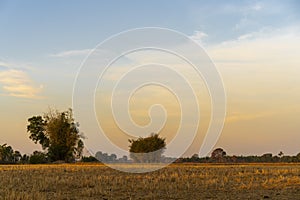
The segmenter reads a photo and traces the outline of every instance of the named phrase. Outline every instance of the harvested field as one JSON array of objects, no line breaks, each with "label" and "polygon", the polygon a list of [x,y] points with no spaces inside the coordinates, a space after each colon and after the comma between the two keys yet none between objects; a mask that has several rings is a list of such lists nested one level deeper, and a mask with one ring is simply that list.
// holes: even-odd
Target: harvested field
[{"label": "harvested field", "polygon": [[20,199],[24,200],[35,199],[191,199],[189,198],[198,199],[300,199],[300,164],[260,164],[226,165],[198,164],[173,164],[167,167],[157,171],[143,174],[133,174],[116,171],[106,166],[99,164],[62,164],[60,165],[4,165],[0,166],[0,199]]}]

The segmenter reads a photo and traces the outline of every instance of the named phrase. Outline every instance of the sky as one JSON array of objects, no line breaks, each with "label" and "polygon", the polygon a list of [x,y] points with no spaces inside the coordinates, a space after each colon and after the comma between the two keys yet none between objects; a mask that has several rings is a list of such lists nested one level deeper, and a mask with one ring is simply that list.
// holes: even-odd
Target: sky
[{"label": "sky", "polygon": [[[26,131],[27,119],[34,115],[42,115],[50,106],[63,111],[72,106],[72,95],[75,78],[81,64],[92,49],[111,36],[130,29],[148,27],[158,27],[170,29],[183,33],[203,47],[219,71],[223,81],[227,98],[225,123],[219,139],[214,147],[221,147],[231,155],[259,155],[269,152],[277,155],[280,151],[293,155],[299,153],[300,129],[300,78],[300,1],[173,1],[33,1],[0,0],[0,121],[1,125],[0,144],[6,143],[26,154],[41,148],[30,140]],[[149,123],[148,108],[154,103],[164,104],[169,118],[162,132],[168,142],[172,140],[178,126],[178,109],[179,104],[170,93],[155,85],[136,92],[130,101],[132,118],[137,124],[144,126]],[[129,65],[139,65],[163,59],[169,61],[174,68],[184,68],[184,63],[161,53],[145,51],[133,53],[120,59],[106,76],[107,84],[113,83]],[[109,138],[126,149],[127,142],[126,135],[120,136],[109,111],[97,108],[107,104],[107,96],[104,90],[98,90],[95,98],[97,99],[96,111],[99,121],[103,124]],[[204,113],[199,129],[199,133],[185,155],[191,155],[199,151],[198,146],[202,141],[209,122],[211,110],[209,96],[204,83],[195,83],[199,105]],[[146,76],[134,75],[131,80],[143,80]],[[192,74],[187,74],[190,80],[194,80]],[[90,133],[84,132],[88,137]]]}]

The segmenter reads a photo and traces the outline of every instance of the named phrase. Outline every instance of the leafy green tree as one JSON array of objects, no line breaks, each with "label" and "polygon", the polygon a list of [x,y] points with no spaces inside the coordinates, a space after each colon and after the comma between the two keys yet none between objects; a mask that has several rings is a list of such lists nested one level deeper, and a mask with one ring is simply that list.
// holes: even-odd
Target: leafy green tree
[{"label": "leafy green tree", "polygon": [[31,157],[27,156],[29,155],[23,154],[20,160],[20,163],[24,164],[29,163],[29,158]]},{"label": "leafy green tree", "polygon": [[19,163],[21,160],[22,156],[20,152],[18,151],[14,151],[13,155],[14,161],[14,163]]},{"label": "leafy green tree", "polygon": [[41,144],[42,148],[45,149],[49,147],[49,137],[46,133],[47,122],[46,121],[42,116],[34,116],[28,119],[29,124],[27,127],[27,131],[31,133],[30,134],[29,138],[35,142]]},{"label": "leafy green tree", "polygon": [[92,156],[88,156],[88,157],[83,156],[81,160],[83,162],[99,162],[97,158],[96,160],[96,158]]},{"label": "leafy green tree", "polygon": [[29,158],[29,163],[32,164],[40,164],[47,163],[48,161],[47,155],[45,153],[38,151],[34,151],[32,155]]},{"label": "leafy green tree", "polygon": [[69,110],[62,112],[55,110],[51,110],[43,116],[34,116],[28,119],[29,125],[27,126],[27,130],[30,134],[29,138],[35,142],[41,144],[42,148],[47,151],[48,156],[52,162],[53,161],[63,160],[66,162],[71,162],[77,157],[81,156],[84,145],[81,139],[83,138],[80,134],[78,127],[79,125],[74,120],[72,111],[70,108]]},{"label": "leafy green tree", "polygon": [[4,145],[0,145],[0,162],[3,163],[13,163],[14,161],[14,152],[12,147],[7,145],[8,144],[2,144]]},{"label": "leafy green tree", "polygon": [[149,163],[160,162],[162,157],[162,155],[166,147],[166,145],[165,138],[161,138],[160,139],[159,134],[154,134],[152,133],[149,137],[143,138],[139,138],[135,140],[133,139],[129,139],[130,146],[129,147],[130,156],[134,161],[135,162],[143,163],[145,162]]}]

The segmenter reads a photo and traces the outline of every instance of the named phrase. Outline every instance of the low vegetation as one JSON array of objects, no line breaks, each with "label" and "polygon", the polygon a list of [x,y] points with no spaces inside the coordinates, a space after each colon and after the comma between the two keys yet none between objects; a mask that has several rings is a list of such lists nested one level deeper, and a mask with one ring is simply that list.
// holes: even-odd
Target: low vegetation
[{"label": "low vegetation", "polygon": [[188,199],[192,197],[198,199],[299,199],[300,193],[300,164],[250,164],[244,165],[190,164],[173,164],[165,168],[154,172],[142,174],[132,174],[116,171],[101,164],[68,164],[54,165],[49,164],[45,165],[4,165],[0,166],[0,199],[26,200],[37,199],[41,200],[46,199]]}]

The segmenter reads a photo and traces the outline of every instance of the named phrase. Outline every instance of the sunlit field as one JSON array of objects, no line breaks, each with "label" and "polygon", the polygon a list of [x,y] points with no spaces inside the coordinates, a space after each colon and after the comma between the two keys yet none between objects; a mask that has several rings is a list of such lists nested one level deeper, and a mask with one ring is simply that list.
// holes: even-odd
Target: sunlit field
[{"label": "sunlit field", "polygon": [[58,165],[51,164],[47,165],[4,165],[0,166],[0,199],[20,199],[24,200],[35,199],[191,199],[296,199],[300,199],[300,164],[248,164],[234,165],[200,164],[174,164],[160,170],[154,172],[142,174],[133,174],[116,171],[106,166],[99,164],[64,164]]}]

